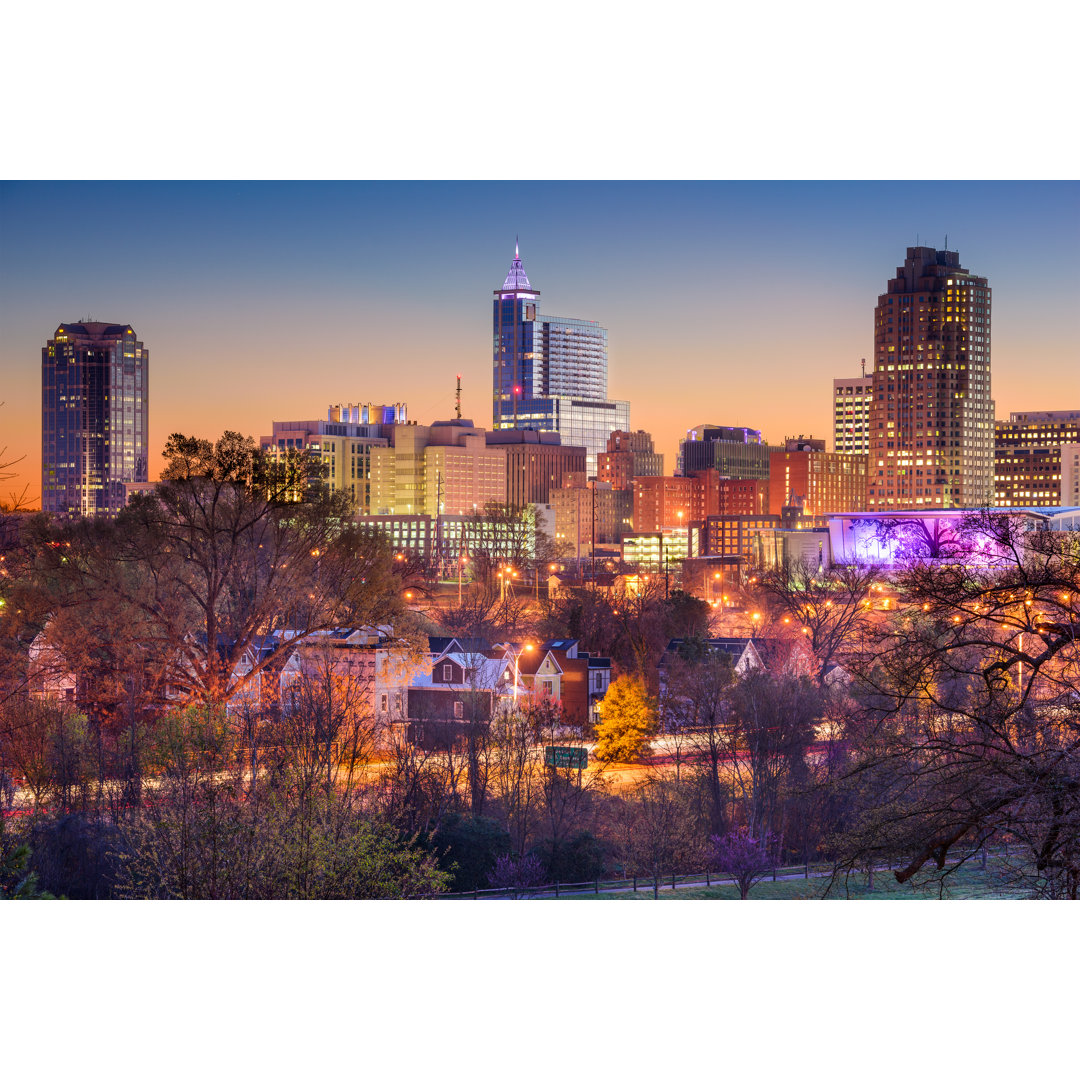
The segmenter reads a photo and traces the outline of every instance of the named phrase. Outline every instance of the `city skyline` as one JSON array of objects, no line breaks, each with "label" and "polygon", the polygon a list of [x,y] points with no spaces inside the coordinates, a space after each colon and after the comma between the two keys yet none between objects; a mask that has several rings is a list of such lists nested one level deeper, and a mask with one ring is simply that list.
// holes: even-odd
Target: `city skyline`
[{"label": "city skyline", "polygon": [[16,484],[40,495],[40,349],[58,324],[87,316],[131,325],[154,356],[154,397],[150,412],[149,476],[156,477],[164,441],[173,430],[212,438],[228,427],[257,438],[281,415],[319,416],[338,401],[407,401],[411,418],[426,424],[453,415],[455,374],[463,374],[463,414],[488,427],[490,342],[486,296],[499,287],[519,236],[521,256],[547,310],[593,319],[608,331],[608,396],[631,403],[631,427],[651,432],[670,469],[687,428],[702,422],[757,427],[772,444],[797,434],[832,439],[832,379],[857,375],[860,357],[873,364],[873,308],[908,246],[946,244],[994,286],[993,394],[998,418],[1015,411],[1072,407],[1080,394],[1080,368],[1068,318],[1080,278],[1075,262],[1080,186],[1074,183],[646,183],[6,184],[0,187],[2,370],[0,442],[19,463]]}]

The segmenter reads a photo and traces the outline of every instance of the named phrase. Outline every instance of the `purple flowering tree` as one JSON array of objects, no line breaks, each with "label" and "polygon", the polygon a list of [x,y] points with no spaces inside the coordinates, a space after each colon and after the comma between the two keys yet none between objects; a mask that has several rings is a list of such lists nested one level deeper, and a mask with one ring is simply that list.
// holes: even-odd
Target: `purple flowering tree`
[{"label": "purple flowering tree", "polygon": [[519,899],[531,889],[544,883],[544,872],[539,858],[531,853],[518,858],[508,855],[500,856],[488,876],[488,883],[492,888],[504,890],[510,899]]},{"label": "purple flowering tree", "polygon": [[730,874],[740,887],[740,899],[746,900],[753,885],[766,876],[773,864],[766,847],[771,836],[766,834],[764,843],[754,838],[747,827],[741,825],[724,836],[713,836],[710,841],[712,861],[720,872]]}]

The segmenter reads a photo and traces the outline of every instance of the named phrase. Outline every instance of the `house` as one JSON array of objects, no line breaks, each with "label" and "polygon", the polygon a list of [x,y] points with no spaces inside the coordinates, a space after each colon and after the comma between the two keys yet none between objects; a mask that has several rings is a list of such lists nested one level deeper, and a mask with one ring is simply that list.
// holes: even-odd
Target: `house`
[{"label": "house", "polygon": [[380,701],[380,709],[390,709],[389,722],[401,727],[408,741],[428,749],[446,749],[464,738],[470,723],[490,720],[500,708],[506,709],[525,692],[514,654],[504,649],[491,649],[484,639],[429,637],[426,661],[403,684],[386,691]]},{"label": "house", "polygon": [[579,639],[550,640],[538,647],[522,646],[510,646],[519,649],[519,664],[525,688],[536,698],[553,700],[561,705],[567,721],[577,727],[595,723],[598,717],[596,707],[606,693],[611,678],[611,663],[609,658],[592,655],[579,649]]},{"label": "house", "polygon": [[554,640],[541,644],[506,642],[491,645],[483,639],[429,638],[428,661],[408,682],[402,702],[402,713],[394,722],[463,724],[479,716],[488,718],[525,700],[549,700],[561,705],[566,721],[580,727],[596,721],[596,706],[608,689],[611,673],[611,660],[578,650],[578,639]]},{"label": "house", "polygon": [[[748,637],[707,638],[703,643],[711,654],[725,656],[729,658],[736,675],[742,677],[751,671],[764,670],[766,666],[758,649],[759,640]],[[658,663],[659,687],[659,695],[662,700],[666,693],[668,673],[672,664],[682,658],[687,639],[678,638],[670,640]]]}]

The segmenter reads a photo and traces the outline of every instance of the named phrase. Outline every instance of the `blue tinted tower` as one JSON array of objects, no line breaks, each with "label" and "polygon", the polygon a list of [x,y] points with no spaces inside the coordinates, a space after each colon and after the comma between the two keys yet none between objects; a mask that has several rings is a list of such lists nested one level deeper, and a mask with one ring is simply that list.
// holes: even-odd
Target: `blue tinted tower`
[{"label": "blue tinted tower", "polygon": [[60,324],[42,350],[42,508],[47,512],[70,515],[113,515],[126,505],[126,483],[145,483],[148,479],[149,352],[130,325],[86,321]]},{"label": "blue tinted tower", "polygon": [[608,434],[616,430],[629,430],[629,402],[607,399],[607,331],[595,321],[540,314],[539,291],[531,286],[515,244],[515,256],[501,288],[495,291],[493,306],[493,429],[522,428],[560,432],[562,444],[587,447],[587,473],[595,476],[597,455],[605,451]]}]

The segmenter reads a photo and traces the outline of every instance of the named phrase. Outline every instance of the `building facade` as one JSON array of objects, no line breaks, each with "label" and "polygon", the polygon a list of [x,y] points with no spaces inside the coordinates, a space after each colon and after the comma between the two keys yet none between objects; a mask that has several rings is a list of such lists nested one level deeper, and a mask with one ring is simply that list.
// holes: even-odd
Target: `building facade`
[{"label": "building facade", "polygon": [[560,435],[555,432],[520,429],[505,429],[486,433],[487,447],[501,450],[506,458],[506,501],[509,505],[523,507],[532,503],[547,503],[552,492],[562,487],[565,476],[571,473],[585,473],[588,454],[584,446],[562,445]]},{"label": "building facade", "polygon": [[1063,453],[1064,447],[1080,442],[1080,410],[1043,412],[1011,413],[1008,421],[995,421],[995,448],[994,505],[1001,507],[1029,507],[1073,505],[1069,484],[1064,482],[1063,464],[1068,455]]},{"label": "building facade", "polygon": [[694,537],[691,530],[685,528],[646,533],[635,532],[624,537],[622,541],[622,561],[643,570],[668,573],[679,572],[684,561],[698,554],[694,547]]},{"label": "building facade", "polygon": [[325,481],[331,490],[349,492],[359,514],[370,513],[371,452],[374,447],[389,447],[391,432],[395,424],[405,424],[407,414],[404,402],[390,406],[354,405],[330,406],[327,419],[273,421],[271,435],[260,437],[260,447],[272,455],[292,450],[300,450],[315,454],[320,458],[326,469]]},{"label": "building facade", "polygon": [[994,404],[991,397],[991,291],[986,280],[961,267],[958,252],[913,246],[875,308],[875,349],[870,418],[870,456],[868,502],[869,510],[942,509],[991,505],[994,494]]},{"label": "building facade", "polygon": [[856,378],[833,379],[833,449],[836,453],[865,455],[869,453],[870,405],[872,398],[873,376],[865,374],[865,360],[863,374]]},{"label": "building facade", "polygon": [[501,288],[495,291],[493,305],[493,430],[528,428],[559,433],[565,446],[586,446],[588,474],[596,475],[597,455],[604,451],[611,431],[629,429],[629,402],[607,399],[607,331],[595,321],[540,314],[539,291],[530,285],[516,245],[514,260]]},{"label": "building facade", "polygon": [[769,475],[769,449],[760,432],[749,428],[725,427],[709,424],[701,424],[688,430],[686,438],[680,442],[679,469],[685,476],[700,470],[715,469],[722,476],[738,479],[767,479]]},{"label": "building facade", "polygon": [[784,448],[774,448],[770,456],[769,514],[779,515],[784,507],[799,506],[806,515],[817,516],[833,513],[855,512],[866,509],[868,460],[865,455],[845,454],[824,451],[824,440],[787,439]]},{"label": "building facade", "polygon": [[760,530],[778,529],[782,526],[781,515],[762,514],[758,515],[719,515],[707,517],[699,531],[698,551],[702,557],[722,557],[732,561],[738,559],[742,565],[748,565],[753,561],[755,537]]},{"label": "building facade", "polygon": [[663,455],[655,452],[652,436],[643,429],[635,432],[615,431],[609,435],[605,452],[597,456],[597,479],[611,484],[615,489],[630,489],[634,478],[638,476],[662,476],[664,471]]},{"label": "building facade", "polygon": [[1074,443],[1062,445],[1060,449],[1061,479],[1061,506],[1066,507],[1080,507],[1080,441]]},{"label": "building facade", "polygon": [[770,480],[747,480],[732,479],[720,477],[712,470],[711,474],[697,473],[694,478],[701,478],[706,485],[705,515],[742,515],[759,517],[769,512]]},{"label": "building facade", "polygon": [[370,514],[375,515],[424,515],[429,516],[470,514],[491,502],[504,504],[507,490],[506,454],[497,447],[488,448],[485,429],[474,428],[471,420],[455,420],[430,425],[398,424],[390,428],[390,446],[371,448]]},{"label": "building facade", "polygon": [[554,538],[563,550],[570,552],[572,558],[579,558],[592,553],[594,547],[608,547],[619,544],[623,536],[632,530],[633,497],[630,491],[614,489],[601,481],[589,481],[587,486],[568,486],[551,493],[550,503],[554,511]]},{"label": "building facade", "polygon": [[633,515],[634,531],[640,533],[653,533],[670,529],[684,529],[703,518],[702,485],[692,476],[659,476],[655,477],[637,477],[633,483]]},{"label": "building facade", "polygon": [[42,507],[45,512],[82,515],[115,514],[126,504],[125,484],[148,482],[149,352],[130,325],[87,321],[61,324],[42,349]]},{"label": "building facade", "polygon": [[468,561],[478,552],[483,552],[493,561],[504,559],[517,565],[535,557],[536,545],[535,517],[529,512],[521,520],[513,522],[487,521],[480,515],[429,515],[413,514],[373,515],[362,519],[361,525],[382,533],[393,551],[433,566],[453,577],[458,575],[460,565],[462,578],[469,578]]}]

